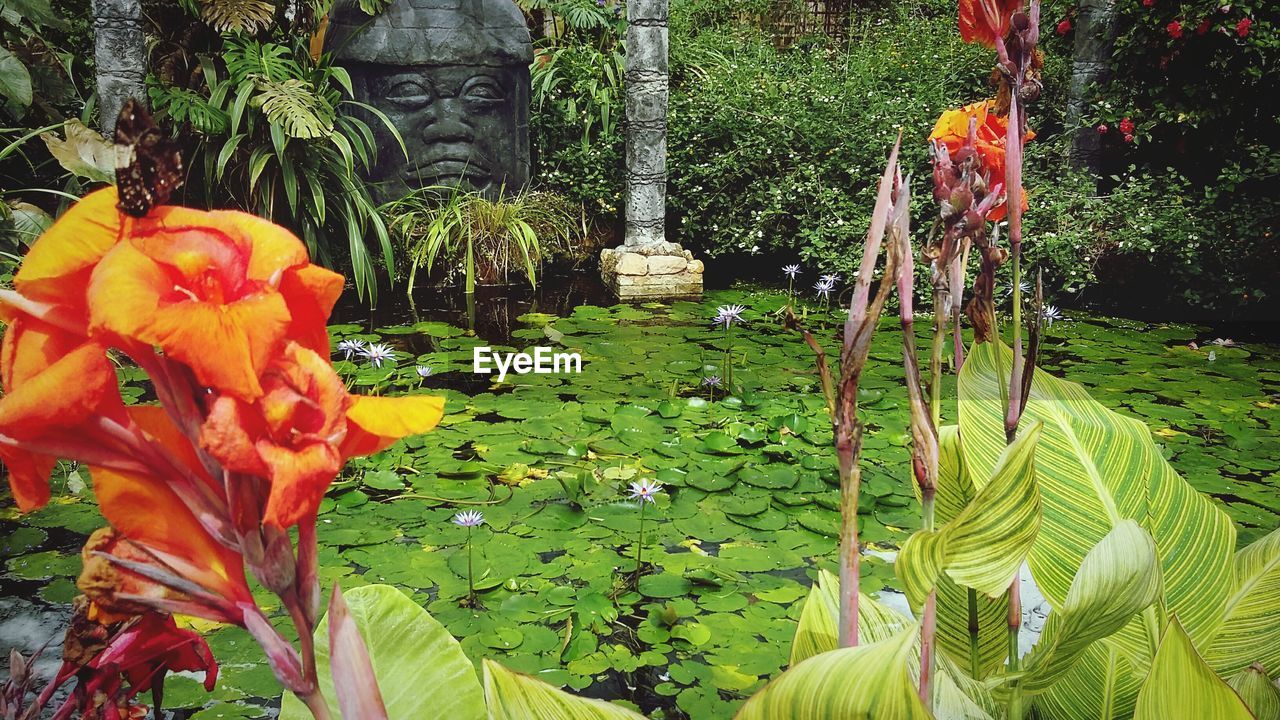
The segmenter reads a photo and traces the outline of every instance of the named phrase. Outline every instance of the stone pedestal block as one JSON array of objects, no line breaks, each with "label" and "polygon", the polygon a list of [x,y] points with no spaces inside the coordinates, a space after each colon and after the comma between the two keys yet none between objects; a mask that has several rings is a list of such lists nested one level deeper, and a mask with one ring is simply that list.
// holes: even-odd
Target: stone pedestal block
[{"label": "stone pedestal block", "polygon": [[606,285],[622,300],[641,300],[691,298],[700,298],[703,292],[703,261],[692,259],[692,254],[675,243],[660,242],[644,245],[626,245],[601,251],[601,272]]}]

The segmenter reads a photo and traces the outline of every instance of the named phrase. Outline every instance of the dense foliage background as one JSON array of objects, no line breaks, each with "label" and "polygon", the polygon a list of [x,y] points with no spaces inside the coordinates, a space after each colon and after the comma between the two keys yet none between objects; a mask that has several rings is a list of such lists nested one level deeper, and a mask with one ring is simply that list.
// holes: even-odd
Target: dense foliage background
[{"label": "dense foliage background", "polygon": [[[1280,255],[1274,242],[1280,208],[1276,187],[1280,156],[1276,141],[1280,7],[1260,0],[1223,5],[1217,0],[1123,0],[1115,5],[1116,38],[1110,80],[1089,90],[1084,132],[1106,128],[1101,178],[1070,168],[1066,158],[1072,129],[1063,121],[1077,13],[1075,2],[1051,0],[1042,13],[1045,94],[1031,111],[1038,138],[1028,146],[1028,253],[1058,303],[1104,300],[1117,310],[1173,312],[1182,318],[1270,318],[1280,301],[1269,293],[1280,286]],[[953,1],[867,2],[854,7],[846,39],[811,36],[781,40],[772,19],[789,11],[785,0],[671,0],[670,229],[672,238],[710,259],[711,279],[773,274],[775,264],[800,260],[808,271],[848,272],[857,260],[853,242],[865,228],[873,177],[897,131],[903,132],[905,165],[916,170],[915,227],[925,232],[935,214],[927,193],[926,137],[940,111],[991,95],[989,53],[958,40]],[[152,101],[170,118],[190,152],[187,202],[242,205],[273,216],[306,238],[320,258],[351,267],[362,288],[371,289],[387,245],[380,216],[349,184],[350,155],[341,149],[363,135],[342,118],[351,107],[338,77],[323,62],[309,67],[303,36],[269,18],[245,18],[233,29],[173,0],[148,0]],[[602,244],[613,243],[622,223],[624,9],[618,0],[521,0],[536,34],[533,127],[537,186],[583,204]],[[10,208],[31,202],[54,214],[82,185],[53,160],[31,131],[76,116],[94,125],[91,30],[87,4],[25,0],[0,14],[4,53],[31,68],[32,101],[20,104],[5,96],[5,142],[27,141],[0,156],[0,185]],[[311,87],[319,110],[294,115],[318,119],[311,129],[252,109],[242,130],[230,123],[241,88],[261,82],[232,61],[247,43],[296,60],[269,79]],[[5,211],[10,231],[1,251],[18,257],[28,215]]]},{"label": "dense foliage background", "polygon": [[[1118,4],[1115,70],[1107,86],[1092,89],[1090,127],[1109,125],[1102,182],[1068,165],[1064,114],[1072,54],[1074,3],[1050,3],[1044,8],[1045,93],[1031,111],[1038,138],[1028,146],[1028,257],[1045,272],[1047,289],[1064,303],[1095,297],[1134,311],[1175,307],[1183,313],[1262,318],[1275,306],[1268,289],[1280,286],[1280,257],[1275,249],[1277,152],[1275,115],[1266,98],[1276,96],[1276,9],[1257,2],[1220,10],[1215,2],[1174,3],[1127,0]],[[953,2],[860,4],[854,11],[847,43],[810,36],[781,51],[754,6],[715,1],[671,0],[670,209],[672,238],[719,261],[709,268],[736,277],[798,258],[809,269],[847,272],[858,260],[853,242],[865,228],[874,177],[898,129],[903,131],[906,166],[917,168],[916,228],[927,228],[935,212],[927,194],[926,138],[941,110],[990,96],[988,54],[957,37]],[[534,118],[539,179],[581,201],[609,223],[621,215],[622,128],[616,124],[582,139],[582,121],[599,107],[570,102],[584,86],[603,76],[605,63],[556,63],[568,78],[544,94]],[[1166,27],[1173,17],[1209,17],[1211,30],[1199,36],[1191,26],[1176,40]],[[620,38],[587,33],[558,38],[587,54]],[[1133,142],[1125,142],[1119,124],[1127,117],[1136,125]],[[757,254],[769,256],[771,263],[737,262]],[[1236,26],[1251,17],[1243,38]]]}]

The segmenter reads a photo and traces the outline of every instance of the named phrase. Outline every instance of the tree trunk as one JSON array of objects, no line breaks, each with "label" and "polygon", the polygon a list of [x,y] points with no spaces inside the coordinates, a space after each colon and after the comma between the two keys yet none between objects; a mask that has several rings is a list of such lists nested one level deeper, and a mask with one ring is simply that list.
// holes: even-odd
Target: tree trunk
[{"label": "tree trunk", "polygon": [[114,127],[122,105],[131,95],[147,106],[144,81],[147,63],[147,52],[142,26],[142,10],[140,0],[91,0],[94,19],[96,75],[100,123],[104,133],[109,136],[114,132]]},{"label": "tree trunk", "polygon": [[653,245],[665,240],[666,158],[666,130],[668,99],[668,0],[630,0],[627,4],[628,27],[626,39],[625,91],[626,145],[626,211],[625,246]]},{"label": "tree trunk", "polygon": [[1116,9],[1113,0],[1080,0],[1067,105],[1066,124],[1074,132],[1069,156],[1072,166],[1088,169],[1096,174],[1100,171],[1101,137],[1094,127],[1084,125],[1087,114],[1096,97],[1096,87],[1108,80],[1112,53],[1116,35]]}]

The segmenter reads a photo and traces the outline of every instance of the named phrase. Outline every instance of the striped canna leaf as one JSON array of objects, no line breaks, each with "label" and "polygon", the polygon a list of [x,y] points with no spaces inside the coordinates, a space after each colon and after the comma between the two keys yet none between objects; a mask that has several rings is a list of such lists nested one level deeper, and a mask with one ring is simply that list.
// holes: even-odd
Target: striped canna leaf
[{"label": "striped canna leaf", "polygon": [[643,720],[644,716],[623,707],[600,700],[577,697],[527,675],[509,670],[492,660],[486,658],[483,662],[484,688],[489,720]]},{"label": "striped canna leaf", "polygon": [[1089,645],[1120,630],[1138,613],[1150,606],[1160,595],[1160,577],[1154,542],[1148,533],[1132,520],[1122,520],[1084,559],[1063,605],[1050,615],[1039,641],[1024,661],[1025,673],[1020,683],[1023,693],[1030,695],[1050,687],[1075,663]]},{"label": "striped canna leaf", "polygon": [[1134,720],[1168,720],[1172,718],[1194,718],[1198,720],[1251,720],[1255,717],[1238,694],[1212,671],[1195,649],[1190,638],[1174,615],[1168,623],[1150,672],[1138,696]]},{"label": "striped canna leaf", "polygon": [[1280,528],[1238,551],[1234,560],[1232,591],[1227,602],[1222,627],[1206,648],[1205,659],[1214,670],[1224,676],[1232,675],[1255,663],[1270,669],[1280,669]]},{"label": "striped canna leaf", "polygon": [[1035,541],[1040,522],[1040,501],[1035,478],[1035,449],[1042,429],[1037,422],[1006,448],[970,502],[953,518],[934,531],[920,531],[911,536],[901,549],[895,567],[913,607],[919,607],[944,571],[958,585],[973,588],[990,597],[999,597],[1013,580]]},{"label": "striped canna leaf", "polygon": [[[1087,553],[1125,519],[1136,521],[1153,538],[1160,567],[1162,608],[1180,618],[1191,641],[1203,645],[1217,634],[1233,584],[1230,570],[1236,532],[1228,517],[1181,478],[1164,459],[1145,425],[1104,408],[1076,384],[1036,371],[1022,422],[1041,422],[1044,426],[1035,461],[1043,512],[1042,527],[1027,559],[1036,581],[1055,611],[1064,607],[1073,581]],[[1152,638],[1160,636],[1156,611],[1148,609],[1100,645],[1090,646],[1068,672],[1039,699],[1043,712],[1054,718],[1119,718],[1132,710],[1141,679],[1152,659]],[[979,477],[994,467],[1005,445],[1001,393],[1012,359],[1007,347],[986,343],[974,346],[959,377],[959,414],[964,462],[972,477]]]}]

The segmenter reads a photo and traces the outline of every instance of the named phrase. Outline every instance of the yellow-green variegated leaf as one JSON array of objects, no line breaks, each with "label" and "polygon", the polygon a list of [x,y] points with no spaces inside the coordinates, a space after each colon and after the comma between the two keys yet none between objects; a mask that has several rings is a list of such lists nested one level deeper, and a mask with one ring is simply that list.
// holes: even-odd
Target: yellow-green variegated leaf
[{"label": "yellow-green variegated leaf", "polygon": [[[839,579],[829,571],[822,569],[805,602],[793,642],[790,660],[792,666],[812,656],[838,648]],[[859,638],[864,643],[870,643],[894,637],[910,620],[864,594],[859,595]]]},{"label": "yellow-green variegated leaf", "polygon": [[486,658],[483,662],[485,696],[489,720],[643,720],[644,716],[618,705],[603,701],[575,696],[525,674],[514,672]]},{"label": "yellow-green variegated leaf", "polygon": [[1256,662],[1267,668],[1280,668],[1280,528],[1238,551],[1235,557],[1232,591],[1227,602],[1224,621],[1218,633],[1206,649],[1205,659],[1220,675],[1229,676]]},{"label": "yellow-green variegated leaf", "polygon": [[[936,641],[940,651],[973,678],[983,679],[1004,665],[1008,649],[1007,604],[1002,599],[989,597],[958,585],[944,574],[938,580],[937,590]],[[944,425],[939,428],[939,471],[935,501],[935,517],[940,524],[950,521],[970,503],[975,491],[972,481],[964,470],[958,425]],[[972,644],[969,630],[971,608],[978,627],[976,646]]]},{"label": "yellow-green variegated leaf", "polygon": [[1040,718],[1051,720],[1131,720],[1142,678],[1127,658],[1105,641],[1094,643],[1086,647],[1077,660],[1061,678],[1046,691],[1033,699]]},{"label": "yellow-green variegated leaf", "polygon": [[[1205,644],[1217,631],[1231,586],[1231,561],[1236,532],[1228,517],[1181,478],[1162,456],[1149,431],[1141,422],[1112,412],[1091,398],[1081,386],[1036,370],[1021,426],[1041,421],[1044,427],[1035,458],[1043,521],[1028,561],[1038,586],[1054,608],[1062,607],[1084,556],[1124,518],[1137,520],[1153,537],[1160,563],[1165,610],[1180,617],[1193,641]],[[994,467],[1005,445],[1001,385],[1007,382],[1012,356],[1007,347],[986,343],[973,346],[959,377],[959,416],[966,469],[975,478]],[[1146,638],[1159,634],[1150,612],[1143,621],[1122,631],[1106,642],[1144,665],[1151,655]]]},{"label": "yellow-green variegated leaf", "polygon": [[1213,672],[1196,650],[1191,639],[1174,616],[1168,624],[1149,673],[1138,696],[1133,720],[1169,720],[1173,718],[1185,718],[1199,720],[1253,720],[1254,716],[1237,693]]},{"label": "yellow-green variegated leaf", "polygon": [[[820,570],[817,583],[812,587],[803,609],[792,649],[791,665],[795,666],[811,657],[838,648],[837,625],[839,610],[839,578],[825,570]],[[950,720],[988,720],[997,714],[995,702],[986,686],[968,676],[944,655],[937,657],[935,703],[938,717]],[[859,600],[859,635],[865,645],[893,638],[911,622],[906,616],[862,593]],[[919,675],[919,642],[908,659],[911,678],[916,681]]]},{"label": "yellow-green variegated leaf", "polygon": [[936,584],[943,571],[957,584],[975,589],[991,597],[1000,596],[1013,580],[1035,541],[1040,521],[1040,501],[1035,478],[1035,448],[1042,429],[1036,423],[1003,450],[987,480],[959,513],[934,531],[921,531],[908,538],[894,565],[913,607],[919,607]]},{"label": "yellow-green variegated leaf", "polygon": [[887,640],[834,650],[811,657],[781,674],[747,701],[736,716],[736,720],[779,720],[785,718],[812,720],[933,720],[931,715],[920,700],[909,670],[908,661],[918,636],[918,624],[911,623]]},{"label": "yellow-green variegated leaf", "polygon": [[1228,678],[1227,683],[1236,691],[1258,720],[1280,720],[1280,688],[1267,674],[1263,666],[1255,664]]},{"label": "yellow-green variegated leaf", "polygon": [[[1087,646],[1120,630],[1137,614],[1152,604],[1159,597],[1160,587],[1159,567],[1154,542],[1148,533],[1132,520],[1121,520],[1111,532],[1086,555],[1062,606],[1051,613],[1039,641],[1024,660],[1025,673],[1019,685],[1026,695],[1038,693],[1055,683],[1075,664]],[[1090,700],[1082,697],[1081,704],[1087,704]]]}]

